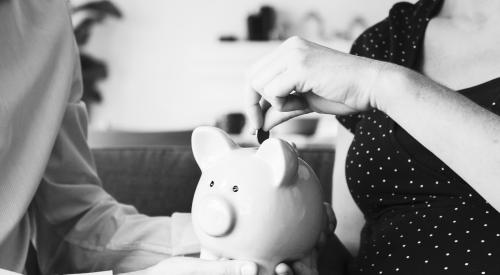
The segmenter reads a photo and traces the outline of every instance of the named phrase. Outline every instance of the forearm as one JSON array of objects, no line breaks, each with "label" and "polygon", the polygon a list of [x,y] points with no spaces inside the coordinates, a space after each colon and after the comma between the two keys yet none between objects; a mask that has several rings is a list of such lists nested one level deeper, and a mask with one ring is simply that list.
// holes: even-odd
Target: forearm
[{"label": "forearm", "polygon": [[459,93],[442,86],[420,74],[394,65],[388,65],[380,74],[379,80],[374,88],[376,107],[387,114],[417,140],[438,157],[468,183],[494,207],[500,210],[500,199],[495,192],[497,187],[495,185],[500,177],[500,117],[492,112],[478,105]]},{"label": "forearm", "polygon": [[141,269],[156,263],[179,251],[189,253],[198,251],[196,246],[191,251],[180,241],[174,243],[174,240],[187,240],[185,235],[177,237],[179,232],[190,232],[188,223],[179,223],[179,219],[164,217],[149,217],[138,214],[133,207],[120,204],[103,190],[89,149],[85,139],[86,123],[85,109],[83,104],[70,103],[67,108],[45,172],[32,203],[30,216],[37,230],[36,237],[39,264],[44,274],[60,274],[110,269],[117,271],[127,271]]},{"label": "forearm", "polygon": [[[137,270],[150,266],[170,256],[172,250],[171,243],[171,236],[172,224],[170,219],[166,217],[149,218],[139,214],[132,207],[119,204],[107,195],[101,196],[104,192],[93,186],[81,184],[80,187],[83,197],[91,196],[99,199],[97,203],[90,205],[90,208],[76,218],[68,219],[68,221],[58,218],[64,215],[70,217],[69,206],[64,204],[54,217],[53,212],[48,213],[46,209],[48,205],[44,202],[45,192],[56,191],[61,188],[55,184],[43,182],[41,186],[43,192],[38,194],[35,202],[32,207],[30,216],[34,218],[33,222],[36,226],[37,230],[36,246],[41,270],[46,274],[85,272],[104,270],[124,271]],[[66,192],[66,196],[74,198],[72,193]]]}]

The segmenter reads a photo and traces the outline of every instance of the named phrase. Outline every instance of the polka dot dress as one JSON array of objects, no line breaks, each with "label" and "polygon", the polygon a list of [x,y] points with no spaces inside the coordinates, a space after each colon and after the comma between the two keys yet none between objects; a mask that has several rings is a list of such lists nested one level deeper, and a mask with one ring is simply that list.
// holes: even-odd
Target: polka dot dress
[{"label": "polka dot dress", "polygon": [[[500,274],[500,214],[494,209],[462,179],[385,114],[377,109],[362,113],[338,117],[339,122],[355,134],[346,159],[346,177],[351,194],[365,216],[366,224],[362,231],[359,253],[350,266],[350,274],[478,274]],[[389,17],[369,29],[356,40],[350,52],[354,54],[399,64],[411,68],[417,68],[424,32],[428,22],[440,9],[442,1],[424,0],[416,4],[398,3],[391,9]],[[457,91],[487,109],[500,115],[500,78],[469,88]]]}]

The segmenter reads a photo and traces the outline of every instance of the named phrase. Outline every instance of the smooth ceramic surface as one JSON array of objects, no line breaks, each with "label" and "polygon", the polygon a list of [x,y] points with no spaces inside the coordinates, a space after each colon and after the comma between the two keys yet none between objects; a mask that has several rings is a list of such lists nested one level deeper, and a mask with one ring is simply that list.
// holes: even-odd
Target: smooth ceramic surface
[{"label": "smooth ceramic surface", "polygon": [[210,127],[199,127],[193,132],[192,145],[195,158],[202,171],[201,177],[194,196],[192,208],[192,216],[194,229],[200,241],[202,250],[201,257],[209,259],[237,259],[254,261],[259,264],[259,274],[273,274],[274,267],[280,262],[299,259],[308,254],[315,245],[321,231],[324,218],[320,183],[313,171],[304,161],[300,159],[292,146],[283,140],[271,138],[267,140],[258,148],[241,148],[233,142],[227,134],[218,128]]}]

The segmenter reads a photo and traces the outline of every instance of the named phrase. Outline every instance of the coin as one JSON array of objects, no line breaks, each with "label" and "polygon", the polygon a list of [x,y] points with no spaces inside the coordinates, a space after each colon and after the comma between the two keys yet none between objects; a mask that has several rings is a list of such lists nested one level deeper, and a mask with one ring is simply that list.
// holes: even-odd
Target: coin
[{"label": "coin", "polygon": [[257,131],[257,139],[260,145],[261,144],[264,142],[264,141],[268,139],[270,135],[269,131],[264,131],[262,128]]}]

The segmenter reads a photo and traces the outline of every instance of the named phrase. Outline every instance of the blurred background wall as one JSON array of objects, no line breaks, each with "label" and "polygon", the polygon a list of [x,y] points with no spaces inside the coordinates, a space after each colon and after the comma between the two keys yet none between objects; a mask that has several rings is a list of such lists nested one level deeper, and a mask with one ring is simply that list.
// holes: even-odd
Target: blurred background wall
[{"label": "blurred background wall", "polygon": [[[279,45],[280,41],[247,42],[246,20],[249,14],[257,12],[262,5],[271,5],[278,13],[278,22],[288,35],[298,34],[346,52],[352,40],[346,32],[357,35],[361,31],[360,26],[352,23],[361,18],[364,24],[370,25],[384,18],[396,0],[270,0],[266,1],[252,0],[147,0],[122,0],[114,2],[125,16],[118,20],[108,20],[96,27],[85,50],[108,63],[109,75],[99,86],[102,92],[103,101],[91,107],[91,129],[105,130],[162,131],[189,129],[202,124],[213,124],[217,117],[225,113],[243,111],[244,74],[250,64]],[[234,42],[219,42],[220,35],[229,35],[239,39]],[[323,35],[317,35],[322,30]]]}]

